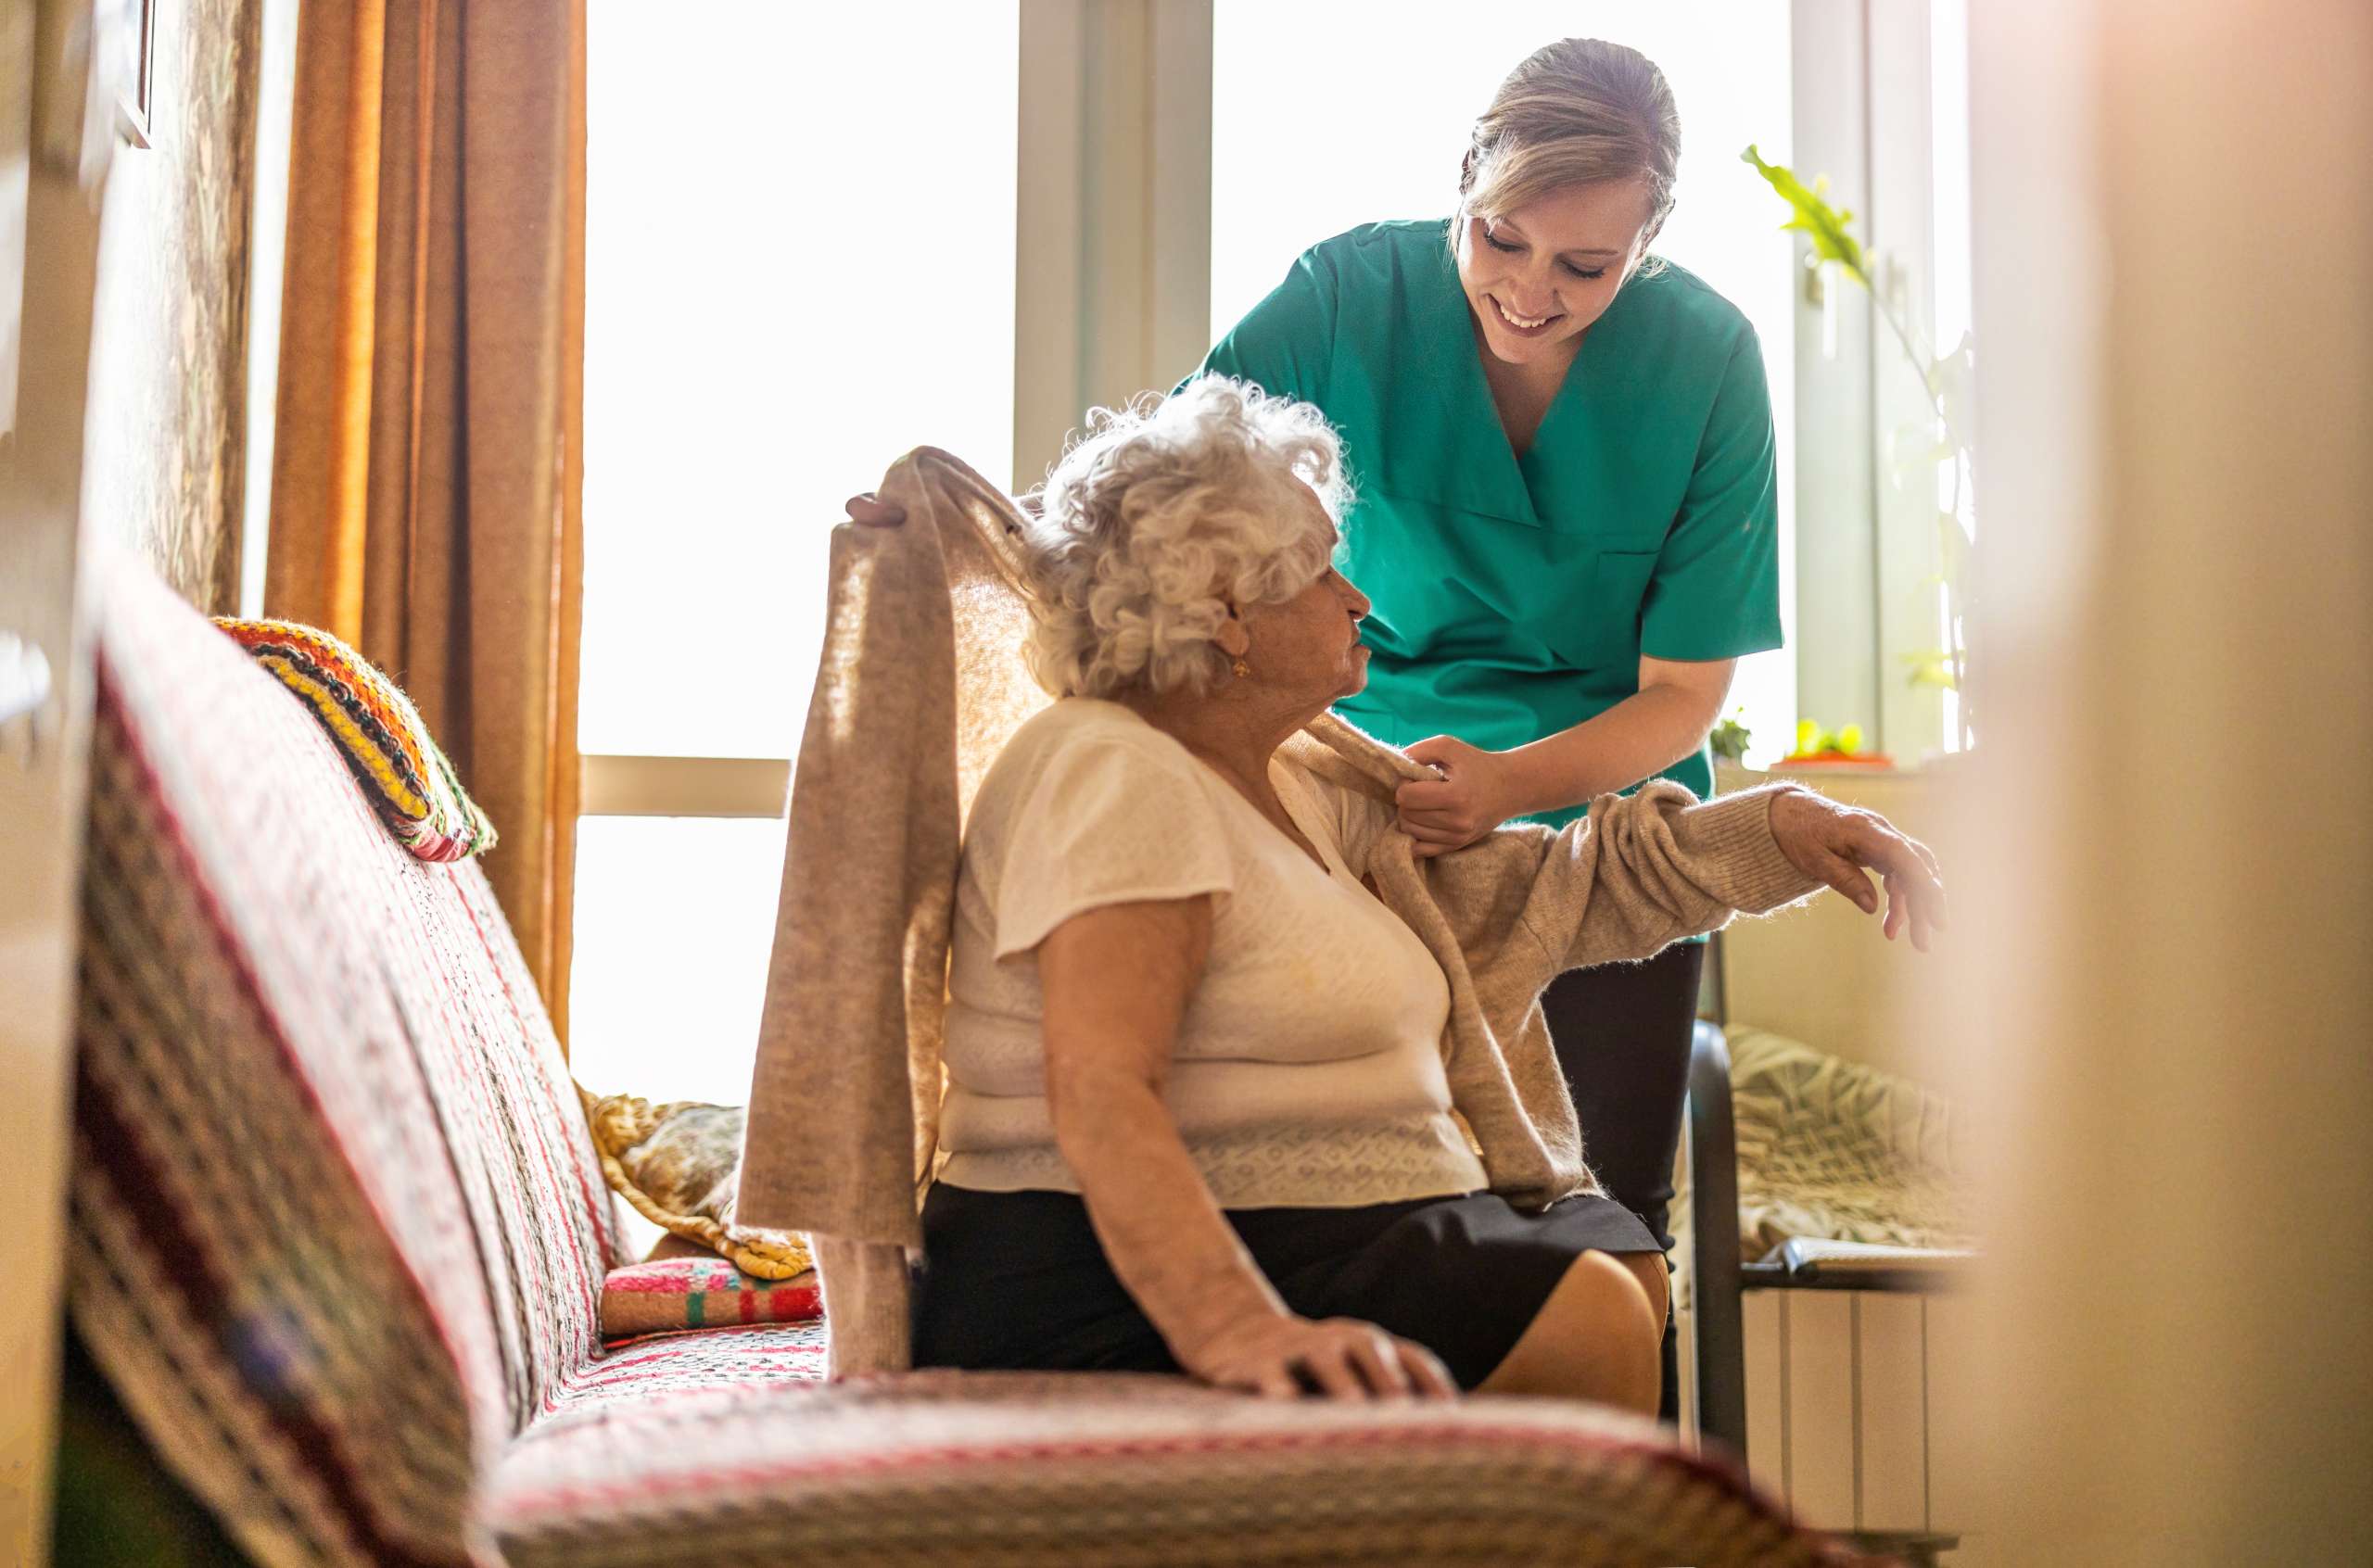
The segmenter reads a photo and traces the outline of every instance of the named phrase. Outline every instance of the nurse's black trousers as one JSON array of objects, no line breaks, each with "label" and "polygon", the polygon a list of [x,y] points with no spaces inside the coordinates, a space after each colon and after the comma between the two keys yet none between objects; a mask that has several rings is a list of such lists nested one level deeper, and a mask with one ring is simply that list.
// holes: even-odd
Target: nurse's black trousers
[{"label": "nurse's black trousers", "polygon": [[[1612,1196],[1637,1213],[1668,1254],[1674,1241],[1667,1229],[1706,945],[1681,942],[1641,964],[1612,964],[1559,975],[1542,999],[1555,1050],[1573,1094],[1586,1159]],[[1662,1351],[1661,1414],[1667,1422],[1678,1419],[1677,1334],[1669,1313]]]}]

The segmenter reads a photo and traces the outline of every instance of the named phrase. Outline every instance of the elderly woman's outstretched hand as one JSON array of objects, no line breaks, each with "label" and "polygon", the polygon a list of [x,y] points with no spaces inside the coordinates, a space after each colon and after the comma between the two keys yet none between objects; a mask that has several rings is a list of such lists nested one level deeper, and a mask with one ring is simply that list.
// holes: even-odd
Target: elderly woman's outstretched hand
[{"label": "elderly woman's outstretched hand", "polygon": [[1936,858],[1925,846],[1897,830],[1878,814],[1841,804],[1808,790],[1790,789],[1774,794],[1770,808],[1770,827],[1785,858],[1805,874],[1822,880],[1869,914],[1879,914],[1878,899],[1864,870],[1878,873],[1886,891],[1884,933],[1891,941],[1908,925],[1915,949],[1928,951],[1931,932],[1946,928],[1946,902]]},{"label": "elderly woman's outstretched hand", "polygon": [[1363,1321],[1339,1318],[1314,1321],[1286,1312],[1268,1312],[1237,1321],[1180,1358],[1186,1371],[1204,1383],[1278,1398],[1311,1393],[1352,1399],[1399,1396],[1455,1397],[1459,1390],[1439,1359],[1430,1350]]}]

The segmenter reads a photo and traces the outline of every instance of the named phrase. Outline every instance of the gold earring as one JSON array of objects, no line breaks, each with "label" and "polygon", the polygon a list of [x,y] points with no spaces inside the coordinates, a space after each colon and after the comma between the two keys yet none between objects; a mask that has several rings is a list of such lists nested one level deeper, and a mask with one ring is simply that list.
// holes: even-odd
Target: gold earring
[{"label": "gold earring", "polygon": [[1238,657],[1234,661],[1233,669],[1234,676],[1240,679],[1249,677],[1252,672],[1249,664],[1243,657]]}]

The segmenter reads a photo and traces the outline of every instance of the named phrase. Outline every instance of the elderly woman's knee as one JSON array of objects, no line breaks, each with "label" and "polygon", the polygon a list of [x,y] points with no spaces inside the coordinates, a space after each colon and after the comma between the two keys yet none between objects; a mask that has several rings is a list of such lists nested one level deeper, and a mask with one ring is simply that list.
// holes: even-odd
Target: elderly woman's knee
[{"label": "elderly woman's knee", "polygon": [[1650,1308],[1657,1334],[1661,1336],[1669,1308],[1669,1270],[1663,1255],[1658,1253],[1627,1253],[1623,1254],[1585,1254],[1607,1258],[1625,1270],[1641,1288]]},{"label": "elderly woman's knee", "polygon": [[[1643,1277],[1633,1256],[1592,1250],[1576,1257],[1514,1348],[1478,1390],[1481,1393],[1575,1397],[1604,1402],[1653,1414],[1658,1384],[1657,1350],[1662,1332],[1662,1284]],[[1661,1270],[1661,1258],[1652,1253],[1645,1258]]]},{"label": "elderly woman's knee", "polygon": [[1613,1254],[1592,1249],[1578,1256],[1561,1283],[1555,1295],[1569,1298],[1580,1316],[1588,1320],[1590,1333],[1599,1335],[1643,1339],[1653,1349],[1663,1334],[1667,1295],[1662,1258],[1655,1254]]}]

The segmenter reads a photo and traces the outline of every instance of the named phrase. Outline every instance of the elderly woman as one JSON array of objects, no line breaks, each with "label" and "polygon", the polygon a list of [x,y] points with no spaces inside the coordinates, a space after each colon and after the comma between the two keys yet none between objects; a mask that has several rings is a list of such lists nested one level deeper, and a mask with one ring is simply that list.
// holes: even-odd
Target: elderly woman
[{"label": "elderly woman", "polygon": [[[1389,803],[1365,819],[1345,790],[1279,756],[1287,740],[1364,681],[1366,599],[1331,566],[1345,499],[1338,440],[1314,408],[1207,376],[1147,412],[1104,414],[1051,475],[1029,547],[1038,617],[1028,653],[1038,679],[1060,700],[1019,730],[980,787],[967,828],[952,941],[942,1168],[923,1207],[924,1268],[914,1319],[918,1366],[1167,1370],[1262,1394],[1534,1393],[1655,1410],[1667,1274],[1655,1237],[1620,1204],[1587,1189],[1528,1214],[1494,1193],[1452,1104],[1441,1056],[1453,987],[1434,952],[1377,897],[1363,860],[1392,828]],[[1533,934],[1580,963],[1642,958],[1671,937],[1713,929],[1732,914],[1713,890],[1776,886],[1772,905],[1828,883],[1877,908],[1860,866],[1881,872],[1890,891],[1884,929],[1924,943],[1942,904],[1926,853],[1874,818],[1794,789],[1701,806],[1676,785],[1601,804],[1556,836],[1619,835],[1625,852],[1522,862],[1591,866],[1590,917],[1579,932]]]}]

